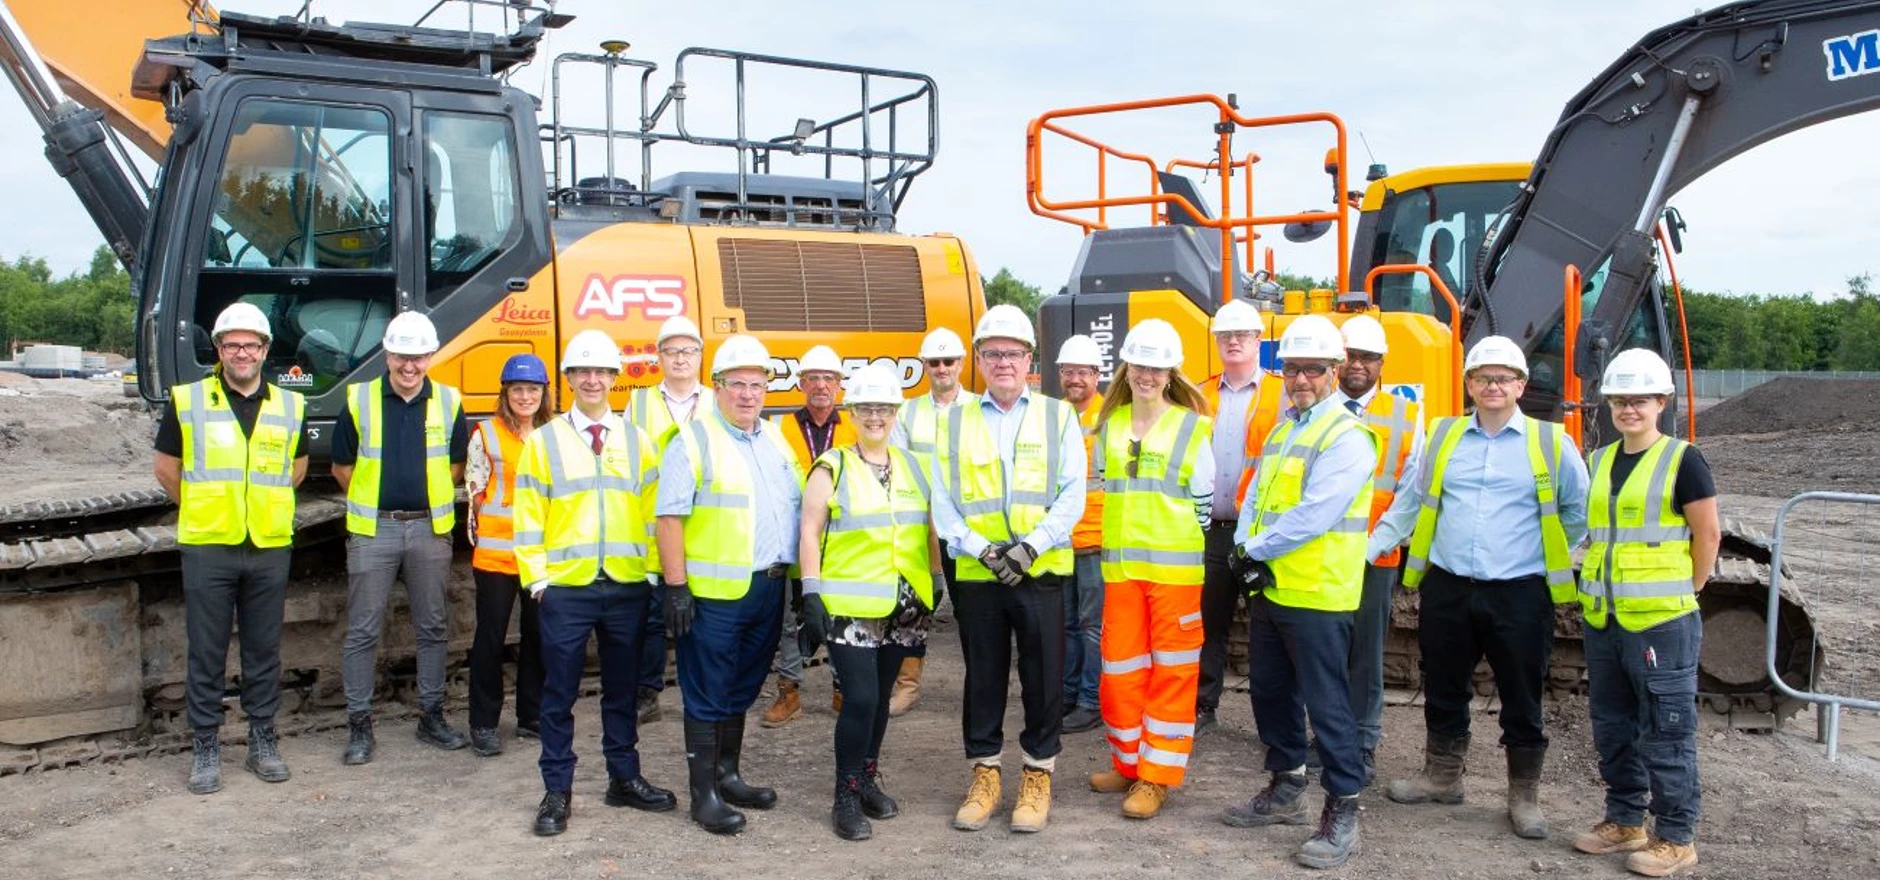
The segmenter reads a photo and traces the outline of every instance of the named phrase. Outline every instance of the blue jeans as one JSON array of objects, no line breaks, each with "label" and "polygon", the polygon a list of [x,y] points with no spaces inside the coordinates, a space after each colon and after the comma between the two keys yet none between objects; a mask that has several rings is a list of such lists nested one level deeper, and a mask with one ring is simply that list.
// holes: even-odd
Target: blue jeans
[{"label": "blue jeans", "polygon": [[677,643],[678,675],[685,716],[699,721],[716,722],[743,716],[758,697],[778,645],[788,579],[754,571],[746,594],[736,599],[694,598],[694,623]]},{"label": "blue jeans", "polygon": [[1271,772],[1289,772],[1306,765],[1308,743],[1305,715],[1309,710],[1323,765],[1321,783],[1328,794],[1337,797],[1359,794],[1364,780],[1357,725],[1351,711],[1347,677],[1353,613],[1312,610],[1275,604],[1263,592],[1251,600],[1249,629],[1250,691],[1258,735],[1267,748],[1265,769]]},{"label": "blue jeans", "polygon": [[1393,591],[1400,570],[1396,567],[1383,568],[1366,564],[1361,603],[1355,615],[1349,661],[1349,679],[1352,710],[1361,732],[1361,749],[1374,752],[1382,738],[1383,684],[1384,646],[1389,627]]},{"label": "blue jeans", "polygon": [[537,614],[544,672],[539,727],[541,746],[539,767],[546,791],[570,791],[574,767],[572,707],[578,697],[590,633],[597,636],[602,688],[600,703],[603,728],[602,748],[610,778],[631,779],[641,775],[637,744],[636,687],[645,616],[651,613],[648,586],[643,582],[624,584],[602,579],[583,587],[550,586],[540,597]]},{"label": "blue jeans", "polygon": [[1701,615],[1689,613],[1641,632],[1629,632],[1609,617],[1606,628],[1584,627],[1589,683],[1589,707],[1601,777],[1607,788],[1605,818],[1618,824],[1638,826],[1649,808],[1657,836],[1681,845],[1691,843],[1702,802],[1696,750],[1696,714],[1697,668],[1702,639]]},{"label": "blue jeans", "polygon": [[1065,625],[1064,702],[1068,706],[1080,706],[1095,710],[1100,709],[1099,688],[1102,661],[1100,648],[1104,591],[1099,552],[1076,554],[1074,572],[1064,599]]}]

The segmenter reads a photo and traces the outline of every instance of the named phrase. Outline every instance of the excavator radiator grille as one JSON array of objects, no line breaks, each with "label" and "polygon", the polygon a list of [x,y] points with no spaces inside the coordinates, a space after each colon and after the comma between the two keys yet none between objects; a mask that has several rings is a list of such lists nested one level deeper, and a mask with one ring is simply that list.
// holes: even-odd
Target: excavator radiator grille
[{"label": "excavator radiator grille", "polygon": [[912,246],[834,242],[725,238],[718,242],[726,305],[744,310],[747,328],[753,332],[796,331],[839,332],[924,332],[928,323],[918,251]]}]

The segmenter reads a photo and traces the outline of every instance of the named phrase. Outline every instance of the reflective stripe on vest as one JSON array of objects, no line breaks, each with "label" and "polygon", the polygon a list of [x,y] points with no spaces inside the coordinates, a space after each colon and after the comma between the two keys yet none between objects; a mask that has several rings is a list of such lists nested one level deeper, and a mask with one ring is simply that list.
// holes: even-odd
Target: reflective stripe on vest
[{"label": "reflective stripe on vest", "polygon": [[906,438],[906,449],[920,458],[925,465],[935,453],[935,444],[941,428],[941,416],[951,410],[978,400],[978,396],[961,388],[957,391],[953,402],[944,406],[937,404],[931,391],[910,400],[903,406],[896,417]]},{"label": "reflective stripe on vest", "polygon": [[1190,485],[1194,465],[1201,452],[1203,437],[1212,432],[1212,421],[1182,407],[1171,407],[1157,419],[1139,445],[1134,477],[1129,477],[1132,407],[1126,404],[1113,410],[1096,437],[1093,463],[1103,477],[1105,503],[1101,557],[1102,575],[1106,582],[1136,580],[1169,585],[1200,585],[1204,574],[1205,537],[1195,518],[1195,502]]},{"label": "reflective stripe on vest", "polygon": [[890,447],[892,494],[875,477],[872,467],[851,447],[837,447],[818,458],[818,466],[827,466],[834,476],[834,489],[829,502],[829,517],[822,541],[820,595],[829,614],[855,618],[883,619],[894,612],[901,579],[905,579],[926,608],[933,608],[929,523],[931,490],[924,470],[912,453]]},{"label": "reflective stripe on vest", "polygon": [[[349,411],[358,439],[357,455],[347,497],[347,526],[351,533],[369,537],[376,535],[384,454],[383,443],[384,418],[382,400],[385,381],[382,377],[351,387]],[[448,535],[454,525],[455,484],[452,479],[449,452],[451,430],[461,410],[461,394],[454,388],[432,381],[425,409],[425,460],[427,505],[434,534]]]},{"label": "reflective stripe on vest", "polygon": [[173,389],[182,444],[177,543],[187,545],[236,545],[248,541],[260,549],[290,545],[294,526],[295,494],[293,481],[294,451],[304,419],[304,399],[298,394],[269,385],[249,435],[244,438],[237,418],[229,405],[220,378],[212,375],[201,381]]},{"label": "reflective stripe on vest", "polygon": [[[676,433],[679,423],[674,419],[668,406],[661,385],[634,387],[622,412],[622,419],[636,426],[648,435],[657,450],[662,450]],[[701,382],[697,389],[697,400],[692,409],[689,422],[715,410],[714,399],[709,386]]]},{"label": "reflective stripe on vest", "polygon": [[[1559,472],[1559,425],[1517,413],[1516,418],[1526,419],[1525,432],[1530,462],[1540,514],[1540,530],[1547,582],[1555,603],[1572,601],[1578,593],[1572,568],[1571,553],[1560,518],[1556,490]],[[1447,465],[1469,422],[1470,417],[1444,417],[1434,421],[1420,474],[1422,501],[1411,540],[1403,581],[1406,588],[1416,588],[1430,567],[1429,557],[1441,509],[1443,484]]]},{"label": "reflective stripe on vest", "polygon": [[[992,543],[1023,540],[1046,516],[1058,495],[1062,442],[1077,423],[1068,404],[1049,396],[1031,395],[1015,439],[1014,472],[1008,481],[998,446],[979,404],[953,407],[948,413],[944,444],[940,448],[936,468],[969,528]],[[1067,547],[1042,548],[1030,574],[1071,574],[1074,562],[1072,549]],[[988,582],[995,579],[991,572],[975,557],[963,556],[956,559],[958,579]]]},{"label": "reflective stripe on vest", "polygon": [[[721,417],[694,420],[677,435],[687,452],[695,483],[692,511],[684,518],[687,578],[693,596],[714,599],[738,599],[748,592],[754,565],[753,533],[756,526],[756,501],[754,476],[733,444],[739,442],[731,436]],[[758,443],[773,443],[799,484],[803,477],[794,454],[775,425],[760,421]]]},{"label": "reflective stripe on vest", "polygon": [[[1363,416],[1363,421],[1379,439],[1382,450],[1374,477],[1374,492],[1368,526],[1373,529],[1394,500],[1411,455],[1415,434],[1421,415],[1419,405],[1402,397],[1381,392],[1374,395]],[[1401,548],[1392,548],[1388,553],[1378,558],[1375,563],[1379,567],[1395,567],[1401,562]]]},{"label": "reflective stripe on vest", "polygon": [[534,431],[523,445],[515,484],[516,560],[524,584],[546,581],[559,586],[582,587],[602,576],[621,584],[645,581],[653,535],[652,497],[657,478],[657,456],[650,438],[642,431],[610,414],[602,422],[606,429],[602,452],[594,453],[589,439],[565,415]]},{"label": "reflective stripe on vest", "polygon": [[[1269,600],[1281,605],[1335,612],[1356,610],[1361,600],[1367,527],[1374,483],[1366,480],[1347,506],[1345,514],[1331,529],[1269,563],[1275,584],[1265,592]],[[1288,418],[1275,428],[1263,447],[1250,535],[1257,535],[1276,524],[1282,514],[1298,506],[1313,472],[1324,452],[1345,435],[1357,431],[1375,449],[1377,438],[1343,407],[1334,407],[1300,429],[1297,422]]]},{"label": "reflective stripe on vest", "polygon": [[472,559],[473,568],[510,575],[518,572],[513,553],[513,502],[515,490],[516,464],[520,459],[522,442],[500,417],[493,417],[477,425],[472,442],[481,444],[491,464],[490,479],[480,495],[469,502],[477,508],[475,546]]},{"label": "reflective stripe on vest", "polygon": [[1611,485],[1616,443],[1594,452],[1590,464],[1592,479],[1588,503],[1589,545],[1580,579],[1579,598],[1587,625],[1602,629],[1607,625],[1608,610],[1615,611],[1621,626],[1630,631],[1642,631],[1697,610],[1691,550],[1691,532],[1687,520],[1673,509],[1676,476],[1688,443],[1663,436],[1642,455],[1622,487]]}]

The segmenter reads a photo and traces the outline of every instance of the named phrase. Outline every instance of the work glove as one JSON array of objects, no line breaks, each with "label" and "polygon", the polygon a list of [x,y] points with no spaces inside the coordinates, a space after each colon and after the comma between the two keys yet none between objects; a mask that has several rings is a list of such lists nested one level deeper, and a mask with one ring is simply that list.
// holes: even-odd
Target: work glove
[{"label": "work glove", "polygon": [[1243,547],[1237,545],[1228,562],[1230,570],[1245,589],[1245,593],[1251,597],[1272,584],[1274,580],[1270,567],[1266,563],[1255,560],[1247,555]]},{"label": "work glove", "polygon": [[935,570],[930,573],[932,585],[931,611],[937,611],[940,607],[949,586],[943,570]]},{"label": "work glove", "polygon": [[805,590],[803,595],[800,618],[801,624],[810,639],[809,644],[817,644],[826,643],[826,638],[834,629],[833,619],[827,610],[820,594],[820,578],[804,578]]},{"label": "work glove", "polygon": [[664,611],[666,632],[669,637],[675,639],[682,638],[689,630],[693,622],[695,612],[692,595],[687,584],[667,584],[666,605]]},{"label": "work glove", "polygon": [[1021,584],[1024,576],[1023,572],[1014,570],[1006,552],[1011,544],[995,544],[988,547],[981,555],[981,560],[1002,584],[1015,587]]},{"label": "work glove", "polygon": [[1038,557],[1039,553],[1027,543],[1021,542],[1007,546],[1004,553],[1009,565],[1021,577],[1026,576]]}]

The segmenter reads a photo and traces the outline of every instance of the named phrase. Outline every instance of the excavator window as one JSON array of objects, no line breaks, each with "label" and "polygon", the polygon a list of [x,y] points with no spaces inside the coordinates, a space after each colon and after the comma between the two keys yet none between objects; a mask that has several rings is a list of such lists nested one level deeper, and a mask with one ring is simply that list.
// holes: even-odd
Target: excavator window
[{"label": "excavator window", "polygon": [[430,110],[423,117],[425,177],[423,196],[427,262],[426,299],[435,306],[511,244],[511,237],[520,233],[520,204],[518,199],[517,162],[508,118],[498,116]]},{"label": "excavator window", "polygon": [[[1460,302],[1465,298],[1467,281],[1471,276],[1470,263],[1485,238],[1488,227],[1517,194],[1520,181],[1479,181],[1431,185],[1388,195],[1381,209],[1380,228],[1385,234],[1376,236],[1371,265],[1428,264]],[[1377,280],[1378,307],[1386,311],[1405,311],[1430,315],[1445,323],[1449,318],[1447,306],[1422,274],[1391,274]]]}]

